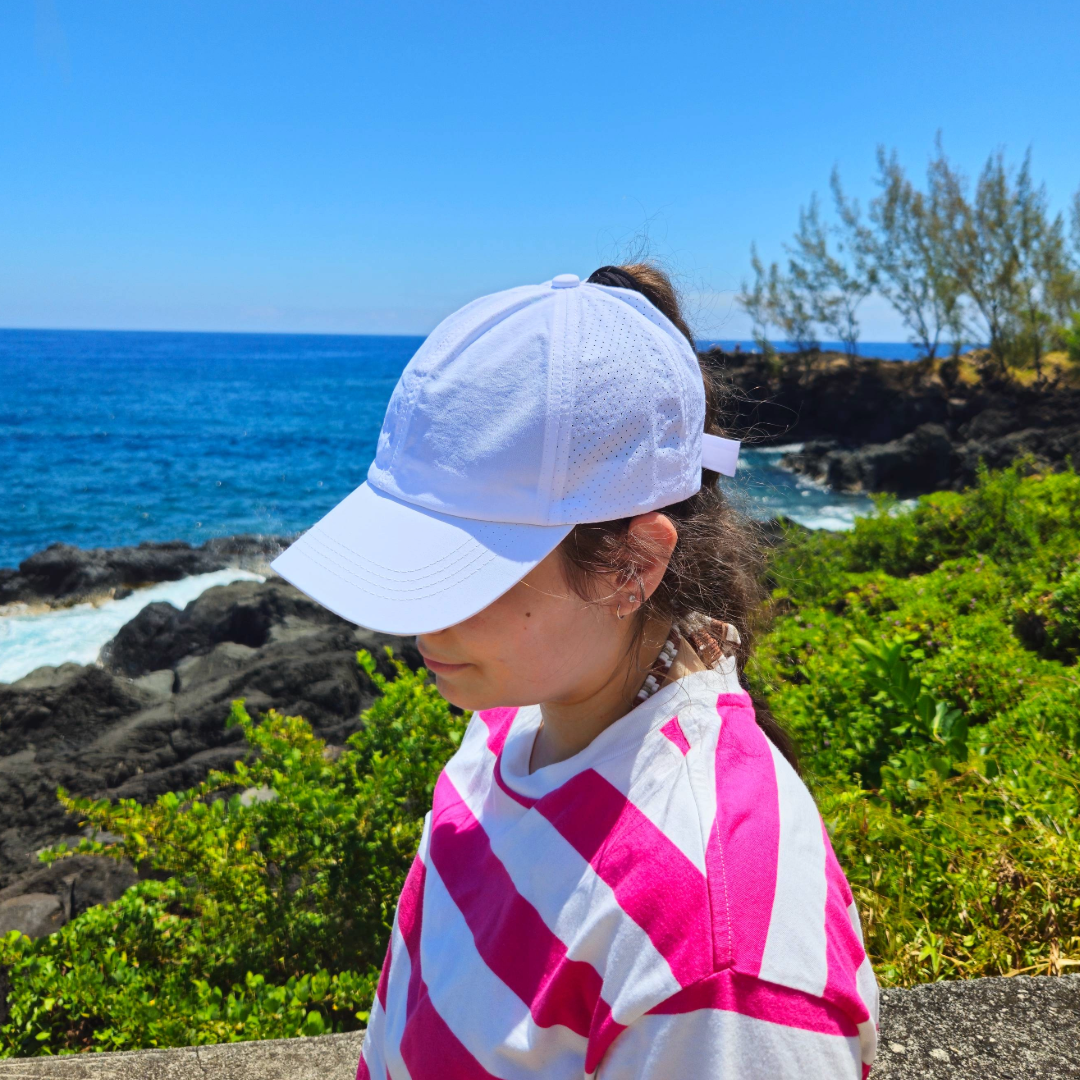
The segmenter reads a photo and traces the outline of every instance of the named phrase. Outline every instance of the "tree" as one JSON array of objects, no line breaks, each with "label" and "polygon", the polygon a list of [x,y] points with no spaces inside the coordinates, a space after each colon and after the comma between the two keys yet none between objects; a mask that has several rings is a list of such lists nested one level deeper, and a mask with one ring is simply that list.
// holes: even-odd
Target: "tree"
[{"label": "tree", "polygon": [[1070,309],[1069,316],[1057,333],[1058,343],[1066,349],[1069,359],[1075,363],[1080,361],[1080,188],[1073,196],[1070,210],[1072,251],[1071,266],[1071,287],[1064,299],[1065,306]]},{"label": "tree", "polygon": [[1020,215],[1020,230],[1017,239],[1017,261],[1018,265],[1016,318],[1018,325],[1013,348],[1017,359],[1023,362],[1030,358],[1039,381],[1043,380],[1042,363],[1043,355],[1052,345],[1057,326],[1068,317],[1075,297],[1075,284],[1067,257],[1062,216],[1048,221],[1044,206],[1034,199],[1031,205],[1022,208]]},{"label": "tree", "polygon": [[943,333],[949,333],[958,352],[962,318],[959,282],[949,270],[948,250],[938,219],[937,201],[916,189],[900,165],[895,151],[887,156],[884,147],[877,148],[879,195],[870,203],[869,225],[862,224],[858,206],[844,195],[838,175],[834,170],[832,185],[838,214],[851,246],[866,269],[863,273],[891,304],[911,332],[910,340],[930,358],[935,358]]},{"label": "tree", "polygon": [[1080,310],[1072,314],[1071,324],[1059,328],[1059,335],[1061,342],[1065,349],[1068,357],[1073,363],[1080,363]]},{"label": "tree", "polygon": [[1077,262],[1080,263],[1080,190],[1079,188],[1073,197],[1071,208],[1071,235],[1074,252],[1074,256]]},{"label": "tree", "polygon": [[769,355],[773,350],[767,333],[772,321],[772,313],[769,294],[769,275],[760,259],[755,244],[751,244],[751,265],[754,272],[754,281],[752,287],[743,279],[737,301],[751,318],[753,340],[763,354]]},{"label": "tree", "polygon": [[[795,235],[789,263],[790,277],[800,294],[804,296],[813,322],[831,329],[842,343],[848,356],[856,355],[859,330],[856,314],[858,307],[872,290],[876,273],[865,261],[857,244],[849,244],[845,230],[831,228],[822,221],[819,201],[815,193],[811,198],[808,208],[800,210],[798,231]],[[838,175],[834,169],[831,183],[838,202],[842,199]],[[830,233],[837,238],[835,252],[830,246]],[[851,255],[850,265],[844,258]]]},{"label": "tree", "polygon": [[919,190],[906,174],[895,152],[877,151],[877,192],[864,222],[858,204],[846,196],[835,168],[830,181],[839,224],[826,222],[816,194],[801,211],[784,273],[775,262],[766,268],[752,247],[753,288],[744,283],[739,301],[753,319],[755,337],[766,344],[769,326],[775,326],[807,358],[819,347],[815,331],[825,327],[839,338],[849,356],[855,355],[859,332],[857,310],[875,288],[891,303],[926,356],[933,359],[946,338],[957,358],[965,340],[984,340],[1002,374],[1009,365],[1033,367],[1040,383],[1044,378],[1044,356],[1049,348],[1073,340],[1067,324],[1080,309],[1080,190],[1074,196],[1070,212],[1072,252],[1064,214],[1052,215],[1045,186],[1033,183],[1029,152],[1018,169],[1008,165],[1001,151],[989,157],[969,196],[970,182],[949,160],[938,137],[935,156],[929,161],[925,190]]},{"label": "tree", "polygon": [[782,331],[785,340],[796,348],[797,352],[806,356],[820,350],[820,343],[814,331],[815,316],[813,299],[803,278],[789,261],[789,270],[796,271],[787,275],[780,274],[776,262],[770,266],[768,285],[769,304],[773,319]]},{"label": "tree", "polygon": [[783,338],[802,354],[810,354],[820,347],[814,332],[814,311],[805,281],[797,274],[782,275],[776,262],[771,263],[767,269],[762,262],[755,246],[751,247],[751,264],[754,271],[754,281],[752,287],[744,279],[737,301],[752,319],[754,340],[765,354],[773,350],[768,335],[770,326],[778,329]]},{"label": "tree", "polygon": [[[938,228],[949,260],[949,268],[974,308],[971,327],[975,337],[987,341],[993,355],[1001,358],[1007,331],[1007,316],[1012,300],[1012,273],[1009,263],[1009,248],[1000,242],[1004,232],[1003,226],[1008,213],[1000,197],[996,200],[991,196],[991,178],[985,175],[980,180],[980,208],[977,212],[967,199],[967,180],[948,160],[938,141],[938,154],[930,163],[928,170],[928,190],[939,212]],[[995,201],[997,212],[990,210]]]},{"label": "tree", "polygon": [[930,165],[930,187],[941,208],[942,237],[950,254],[951,268],[976,313],[975,331],[984,333],[992,354],[1002,370],[1009,364],[1032,362],[1041,381],[1042,360],[1055,326],[1075,289],[1075,276],[1068,264],[1064,239],[1064,222],[1061,215],[1050,219],[1045,186],[1035,186],[1031,177],[1029,152],[1014,177],[1001,152],[991,155],[979,176],[971,202],[966,199],[966,180],[949,162],[938,144],[938,156]]}]

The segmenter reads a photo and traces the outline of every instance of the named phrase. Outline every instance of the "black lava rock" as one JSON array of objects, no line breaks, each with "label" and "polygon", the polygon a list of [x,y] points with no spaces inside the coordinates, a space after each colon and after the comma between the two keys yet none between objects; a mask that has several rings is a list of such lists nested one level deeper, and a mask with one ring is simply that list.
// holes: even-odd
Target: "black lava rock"
[{"label": "black lava rock", "polygon": [[1005,467],[1022,455],[1030,455],[1039,468],[1059,469],[1080,458],[1080,390],[1063,385],[1026,386],[1001,378],[987,367],[976,381],[958,379],[950,363],[900,362],[822,354],[814,357],[783,356],[773,363],[757,354],[730,354],[715,349],[703,356],[716,373],[724,392],[728,428],[758,445],[805,444],[784,457],[784,465],[837,489],[849,491],[889,491],[905,498],[944,488],[958,490],[974,482],[980,462],[992,468]]},{"label": "black lava rock", "polygon": [[140,544],[136,547],[121,547],[109,549],[82,549],[68,544],[56,543],[24,560],[16,570],[0,570],[0,604],[19,602],[73,603],[92,598],[115,595],[119,591],[237,566],[264,565],[287,545],[288,540],[280,537],[236,536],[211,540],[196,549],[182,541]]},{"label": "black lava rock", "polygon": [[[33,900],[7,906],[9,916],[48,922],[69,918],[83,900],[66,901],[59,909],[46,899],[56,891],[34,855],[38,849],[79,837],[79,823],[65,814],[55,795],[59,785],[76,795],[145,800],[199,783],[210,769],[227,769],[248,751],[239,729],[224,727],[233,700],[243,698],[253,714],[272,708],[308,719],[319,736],[338,747],[359,727],[359,715],[375,698],[375,688],[354,657],[360,647],[372,651],[386,675],[391,669],[383,649],[388,645],[414,669],[422,663],[413,641],[365,631],[335,616],[277,578],[264,582],[240,582],[206,591],[181,612],[167,604],[149,605],[103,649],[103,665],[44,667],[0,689],[0,890],[0,898],[33,895]],[[86,903],[106,901],[120,884],[86,868],[77,875],[76,892]]]},{"label": "black lava rock", "polygon": [[264,585],[256,582],[238,582],[225,589],[216,588],[207,591],[182,612],[166,602],[149,605],[124,627],[102,652],[102,661],[109,670],[131,677],[173,666],[184,657],[203,654],[219,643],[231,642],[257,649],[267,644],[273,627],[297,622],[307,625],[349,625],[290,586],[276,581]]}]

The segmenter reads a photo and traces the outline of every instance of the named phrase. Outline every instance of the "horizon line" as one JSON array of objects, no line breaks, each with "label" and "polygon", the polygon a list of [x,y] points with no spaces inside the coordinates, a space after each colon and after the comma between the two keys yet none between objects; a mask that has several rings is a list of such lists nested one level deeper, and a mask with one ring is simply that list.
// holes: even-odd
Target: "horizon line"
[{"label": "horizon line", "polygon": [[[0,326],[0,333],[94,333],[117,334],[180,334],[203,335],[254,336],[413,338],[425,339],[431,333],[382,333],[367,331],[252,330],[188,329],[42,326],[26,327]],[[725,344],[754,345],[755,340],[732,337],[696,337],[695,342],[699,345]],[[918,347],[910,341],[880,340],[860,340],[855,347],[879,345]],[[819,345],[823,348],[844,343],[822,340]],[[772,344],[794,344],[781,339],[776,339]]]}]

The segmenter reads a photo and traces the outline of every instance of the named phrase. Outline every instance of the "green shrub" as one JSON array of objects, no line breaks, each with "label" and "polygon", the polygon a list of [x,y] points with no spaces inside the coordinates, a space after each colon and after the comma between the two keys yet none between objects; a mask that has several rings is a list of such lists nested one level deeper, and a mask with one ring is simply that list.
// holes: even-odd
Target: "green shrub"
[{"label": "green shrub", "polygon": [[[396,662],[397,678],[391,683],[378,674],[370,655],[357,657],[383,692],[339,757],[331,757],[303,719],[271,713],[255,724],[238,702],[232,713],[256,755],[182,794],[165,794],[147,807],[127,799],[114,804],[62,797],[66,806],[83,820],[122,839],[109,845],[85,840],[77,850],[128,858],[161,880],[143,880],[112,905],[87,911],[50,937],[32,941],[13,933],[0,940],[0,964],[9,971],[8,1018],[0,1029],[0,1056],[193,1044],[349,1030],[366,1020],[401,886],[416,849],[439,769],[460,740],[465,724],[424,680]],[[268,788],[270,800],[242,800],[238,789]]]},{"label": "green shrub", "polygon": [[[1016,972],[1061,972],[1080,962],[1080,761],[1080,683],[1075,662],[1080,540],[1080,479],[1073,473],[1026,477],[1013,469],[982,476],[975,490],[926,496],[908,510],[884,503],[849,535],[792,533],[771,566],[775,618],[753,670],[753,680],[799,741],[806,771],[863,914],[867,946],[880,979],[887,984]],[[1021,611],[1038,618],[1042,642],[1025,633]]]},{"label": "green shrub", "polygon": [[849,570],[879,570],[892,575],[918,574],[946,561],[981,554],[1003,566],[1048,565],[1076,554],[1075,540],[1080,530],[1080,492],[1074,471],[1038,477],[1035,483],[1027,483],[1023,475],[1034,468],[1029,460],[993,475],[981,467],[976,487],[964,493],[939,492],[920,498],[913,510],[898,513],[896,504],[881,498],[877,513],[857,520],[854,532],[842,538],[841,548],[845,551]]},{"label": "green shrub", "polygon": [[[926,496],[910,509],[884,503],[849,535],[792,531],[770,563],[774,622],[748,675],[800,743],[805,772],[859,903],[869,955],[884,984],[1021,972],[1059,973],[1080,964],[1080,680],[1075,660],[1080,646],[1080,479],[1075,473],[1025,476],[1028,466],[982,476],[973,491]],[[383,692],[341,754],[331,758],[303,720],[271,713],[255,724],[238,703],[233,714],[254,752],[252,758],[182,794],[167,794],[148,806],[63,799],[78,817],[122,839],[117,844],[82,843],[80,850],[127,857],[153,873],[111,906],[89,910],[49,937],[32,942],[13,933],[0,941],[0,966],[10,982],[0,1056],[191,1044],[347,1030],[365,1022],[401,883],[415,851],[440,767],[459,742],[465,726],[425,680],[397,663],[394,682],[380,678],[369,655],[359,655]],[[238,790],[265,788],[275,797],[245,805]]]},{"label": "green shrub", "polygon": [[1080,651],[1080,567],[1065,572],[1056,583],[1032,590],[1016,606],[1017,631],[1023,638],[1045,655],[1067,662],[1075,662]]}]

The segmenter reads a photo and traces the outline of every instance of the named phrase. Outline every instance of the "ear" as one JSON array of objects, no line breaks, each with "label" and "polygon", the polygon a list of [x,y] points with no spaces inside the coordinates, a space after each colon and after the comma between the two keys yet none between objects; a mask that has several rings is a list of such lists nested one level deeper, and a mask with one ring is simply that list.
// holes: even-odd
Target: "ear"
[{"label": "ear", "polygon": [[672,520],[662,513],[654,511],[632,518],[628,528],[629,537],[634,541],[633,547],[642,554],[637,580],[631,582],[621,591],[630,594],[636,594],[640,589],[645,595],[636,597],[634,604],[640,604],[650,597],[659,585],[666,572],[678,538],[678,532]]}]

